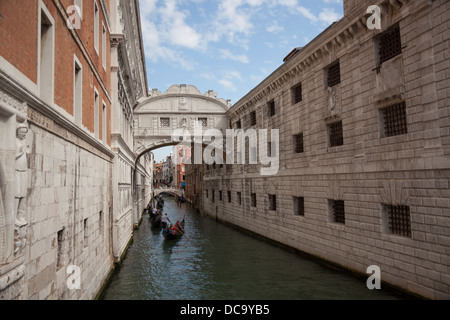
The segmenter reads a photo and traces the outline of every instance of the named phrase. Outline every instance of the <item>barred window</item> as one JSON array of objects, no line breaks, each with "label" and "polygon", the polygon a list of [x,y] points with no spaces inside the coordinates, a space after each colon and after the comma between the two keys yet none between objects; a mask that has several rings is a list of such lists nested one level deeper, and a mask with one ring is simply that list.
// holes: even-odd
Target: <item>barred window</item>
[{"label": "barred window", "polygon": [[382,109],[381,110],[383,122],[383,131],[382,136],[386,136],[386,137],[404,134],[407,134],[406,106],[405,102],[400,102],[402,103],[395,104]]},{"label": "barred window", "polygon": [[[268,102],[268,113],[269,117],[273,117],[276,113],[275,102],[274,100],[270,100],[272,101]],[[255,122],[256,124],[256,121]]]},{"label": "barred window", "polygon": [[209,192],[210,191],[206,190],[206,197],[208,200],[209,196]]},{"label": "barred window", "polygon": [[340,64],[338,60],[337,62],[328,67],[327,74],[327,81],[328,87],[332,87],[340,83],[341,82],[340,75]]},{"label": "barred window", "polygon": [[236,125],[236,129],[241,129],[242,128],[241,121],[242,120],[239,120],[237,121],[235,127]]},{"label": "barred window", "polygon": [[401,40],[400,29],[398,25],[397,25],[390,28],[384,32],[378,37],[379,61],[379,65],[388,60],[402,53],[402,49]]},{"label": "barred window", "polygon": [[215,198],[215,190],[212,190],[212,201],[214,204]]},{"label": "barred window", "polygon": [[219,194],[219,200],[222,201],[222,192],[220,189]]},{"label": "barred window", "polygon": [[294,197],[294,215],[303,216],[304,216],[304,198],[302,197]]},{"label": "barred window", "polygon": [[303,84],[299,83],[291,89],[293,100],[293,104],[295,104],[302,101],[302,85]]},{"label": "barred window", "polygon": [[337,223],[345,224],[345,208],[344,201],[342,200],[329,200],[330,218],[331,221]]},{"label": "barred window", "polygon": [[201,127],[207,127],[208,125],[208,123],[207,118],[198,118],[198,125]]},{"label": "barred window", "polygon": [[252,126],[256,125],[256,111],[252,111],[249,115],[249,125]]},{"label": "barred window", "polygon": [[409,206],[403,206],[401,205],[397,206],[389,205],[385,205],[385,209],[387,213],[390,233],[394,234],[409,237],[411,237],[410,210]]},{"label": "barred window", "polygon": [[268,195],[269,199],[269,210],[274,211],[276,211],[277,208],[276,203],[276,195],[270,194]]},{"label": "barred window", "polygon": [[256,197],[256,193],[251,193],[251,205],[252,207],[256,207],[257,205]]},{"label": "barred window", "polygon": [[228,204],[229,202],[230,204],[232,200],[231,197],[231,191],[227,191]]},{"label": "barred window", "polygon": [[240,206],[242,202],[242,199],[241,194],[242,196],[241,192],[237,192],[237,202]]},{"label": "barred window", "polygon": [[342,121],[339,121],[328,125],[329,142],[329,146],[332,147],[339,146],[343,145],[343,132]]},{"label": "barred window", "polygon": [[304,151],[303,134],[304,133],[299,133],[301,134],[294,135],[294,152],[297,153],[303,153]]},{"label": "barred window", "polygon": [[170,127],[170,118],[160,118],[160,127]]}]

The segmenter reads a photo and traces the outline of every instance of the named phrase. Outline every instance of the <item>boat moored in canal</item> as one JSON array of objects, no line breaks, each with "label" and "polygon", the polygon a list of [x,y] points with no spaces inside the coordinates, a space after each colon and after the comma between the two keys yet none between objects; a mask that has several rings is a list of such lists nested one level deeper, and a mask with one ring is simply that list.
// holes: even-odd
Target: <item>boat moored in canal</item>
[{"label": "boat moored in canal", "polygon": [[184,234],[185,222],[184,218],[181,222],[178,221],[175,225],[171,225],[165,229],[161,230],[163,235],[166,240],[172,240],[181,238]]}]

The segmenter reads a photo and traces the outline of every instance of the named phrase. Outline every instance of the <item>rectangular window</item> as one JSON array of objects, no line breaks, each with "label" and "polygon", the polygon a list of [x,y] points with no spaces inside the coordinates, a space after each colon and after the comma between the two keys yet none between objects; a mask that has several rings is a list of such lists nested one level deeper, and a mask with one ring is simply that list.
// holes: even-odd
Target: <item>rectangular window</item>
[{"label": "rectangular window", "polygon": [[[268,115],[269,117],[273,117],[276,113],[275,102],[275,100],[270,100],[272,101],[269,101],[267,106],[268,108]],[[256,115],[255,117],[255,125],[256,123]]]},{"label": "rectangular window", "polygon": [[222,192],[220,189],[219,194],[219,201],[220,201],[224,200],[222,198]]},{"label": "rectangular window", "polygon": [[277,208],[276,203],[276,195],[269,194],[268,196],[269,198],[269,210],[272,211],[276,211]]},{"label": "rectangular window", "polygon": [[74,115],[75,123],[80,126],[81,126],[82,122],[82,85],[83,81],[82,76],[82,69],[81,65],[78,60],[75,57],[74,62]]},{"label": "rectangular window", "polygon": [[389,232],[393,234],[402,236],[411,237],[411,227],[410,210],[410,206],[398,205],[397,206],[391,205],[384,205],[384,210],[387,217]]},{"label": "rectangular window", "polygon": [[328,67],[327,74],[327,81],[328,87],[332,87],[340,83],[341,82],[340,75],[340,64],[338,60],[337,62]]},{"label": "rectangular window", "polygon": [[94,3],[94,46],[95,50],[99,55],[99,27],[100,29],[99,18],[100,14],[99,13],[99,8],[96,1]]},{"label": "rectangular window", "polygon": [[106,29],[103,23],[102,24],[102,59],[103,67],[106,71],[107,50],[106,41]]},{"label": "rectangular window", "polygon": [[251,193],[251,205],[252,207],[256,207],[257,205],[256,193]]},{"label": "rectangular window", "polygon": [[99,214],[99,233],[101,237],[103,237],[104,229],[104,215],[103,211],[100,211]]},{"label": "rectangular window", "polygon": [[397,55],[401,54],[402,50],[400,30],[399,25],[394,25],[396,26],[391,27],[377,37],[378,49],[378,53],[379,57],[378,66],[381,66],[382,63],[389,60]]},{"label": "rectangular window", "polygon": [[293,204],[294,208],[293,209],[294,215],[300,216],[304,216],[305,213],[304,208],[304,198],[302,197],[294,197]]},{"label": "rectangular window", "polygon": [[88,219],[86,219],[88,218],[84,219],[83,224],[83,232],[84,236],[83,237],[83,241],[84,247],[87,247],[88,245],[88,235],[89,237],[88,230]]},{"label": "rectangular window", "polygon": [[240,205],[242,204],[242,196],[241,192],[237,192],[237,204]]},{"label": "rectangular window", "polygon": [[303,84],[299,83],[291,89],[292,95],[292,100],[293,104],[295,104],[302,101],[302,85]]},{"label": "rectangular window", "polygon": [[208,125],[208,123],[207,118],[198,118],[198,125],[201,127],[207,127]]},{"label": "rectangular window", "polygon": [[94,130],[95,136],[98,140],[99,138],[99,125],[100,127],[99,118],[99,96],[98,92],[94,89]]},{"label": "rectangular window", "polygon": [[54,87],[54,43],[55,35],[53,18],[46,8],[42,6],[40,16],[40,49],[39,53],[40,57],[39,64],[39,91],[41,99],[51,104],[53,103]]},{"label": "rectangular window", "polygon": [[227,191],[228,204],[229,203],[233,202],[232,201],[231,196],[231,191]]},{"label": "rectangular window", "polygon": [[57,252],[57,268],[59,268],[63,266],[64,264],[63,258],[64,244],[64,229],[61,230],[57,232],[57,241],[58,245]]},{"label": "rectangular window", "polygon": [[241,129],[242,128],[241,121],[242,120],[238,120],[236,123],[236,129]]},{"label": "rectangular window", "polygon": [[344,201],[342,200],[329,200],[329,220],[336,223],[345,224],[345,210]]},{"label": "rectangular window", "polygon": [[249,115],[249,126],[253,126],[256,125],[256,111],[252,111]]},{"label": "rectangular window", "polygon": [[102,114],[102,140],[104,143],[105,145],[107,142],[107,108],[105,103],[103,103]]},{"label": "rectangular window", "polygon": [[206,190],[206,197],[208,200],[209,196],[209,192],[210,191]]},{"label": "rectangular window", "polygon": [[160,118],[160,127],[165,128],[170,128],[170,118]]},{"label": "rectangular window", "polygon": [[381,118],[383,125],[381,135],[383,137],[388,137],[398,135],[407,134],[407,127],[406,106],[405,102],[401,102],[387,107],[380,110],[381,114]]},{"label": "rectangular window", "polygon": [[301,134],[294,135],[294,153],[303,153],[304,151],[303,134],[304,133],[299,133]]},{"label": "rectangular window", "polygon": [[328,125],[329,146],[330,147],[340,146],[343,145],[343,132],[342,121],[339,121]]},{"label": "rectangular window", "polygon": [[212,201],[214,204],[215,198],[215,190],[212,190]]}]

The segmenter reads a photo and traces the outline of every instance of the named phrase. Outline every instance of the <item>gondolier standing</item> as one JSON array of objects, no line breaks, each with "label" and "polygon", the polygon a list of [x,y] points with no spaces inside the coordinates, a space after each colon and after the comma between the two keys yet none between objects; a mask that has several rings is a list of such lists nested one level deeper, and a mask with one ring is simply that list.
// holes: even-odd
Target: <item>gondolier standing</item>
[{"label": "gondolier standing", "polygon": [[167,214],[167,212],[162,218],[162,228],[165,229],[167,228],[168,219]]}]

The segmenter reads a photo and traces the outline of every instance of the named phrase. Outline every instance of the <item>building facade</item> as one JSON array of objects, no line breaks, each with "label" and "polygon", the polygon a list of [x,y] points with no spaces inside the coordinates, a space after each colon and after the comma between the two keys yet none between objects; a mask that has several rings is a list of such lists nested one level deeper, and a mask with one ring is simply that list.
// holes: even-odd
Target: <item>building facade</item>
[{"label": "building facade", "polygon": [[[138,10],[130,11],[138,2],[108,0],[53,0],[19,1],[1,0],[0,5],[1,22],[0,33],[0,129],[2,133],[0,140],[0,299],[91,299],[95,297],[121,251],[115,249],[119,242],[126,242],[129,234],[123,236],[123,240],[112,232],[117,222],[117,187],[130,182],[129,166],[136,168],[133,194],[128,195],[134,214],[127,229],[132,229],[148,192],[150,177],[146,168],[150,163],[149,159],[141,158],[141,164],[133,164],[133,151],[132,129],[125,127],[132,122],[132,106],[140,97],[146,95],[146,81],[142,80],[136,85],[119,78],[127,64],[118,62],[121,39],[125,33],[134,41],[140,32]],[[130,14],[121,18],[132,27],[120,34],[118,14],[127,10]],[[140,87],[141,93],[131,91],[126,100],[119,96],[120,84],[126,89]],[[128,118],[125,126],[118,128],[115,119],[122,110]],[[144,69],[144,65],[133,69],[132,81],[141,76]],[[121,50],[136,50],[138,43]]]},{"label": "building facade", "polygon": [[[448,55],[450,7],[448,1],[362,1],[344,0],[345,17],[332,25],[304,47],[292,51],[283,64],[231,108],[228,114],[233,129],[279,129],[279,141],[272,141],[279,158],[278,174],[266,176],[259,175],[261,165],[204,166],[203,205],[205,212],[214,217],[364,275],[370,265],[380,266],[382,281],[403,289],[410,293],[433,299],[450,299],[449,255],[450,245],[450,198],[449,189],[450,169],[449,74],[450,68]],[[381,10],[381,29],[368,29],[367,7],[375,4]],[[270,148],[260,143],[259,148]]]}]

